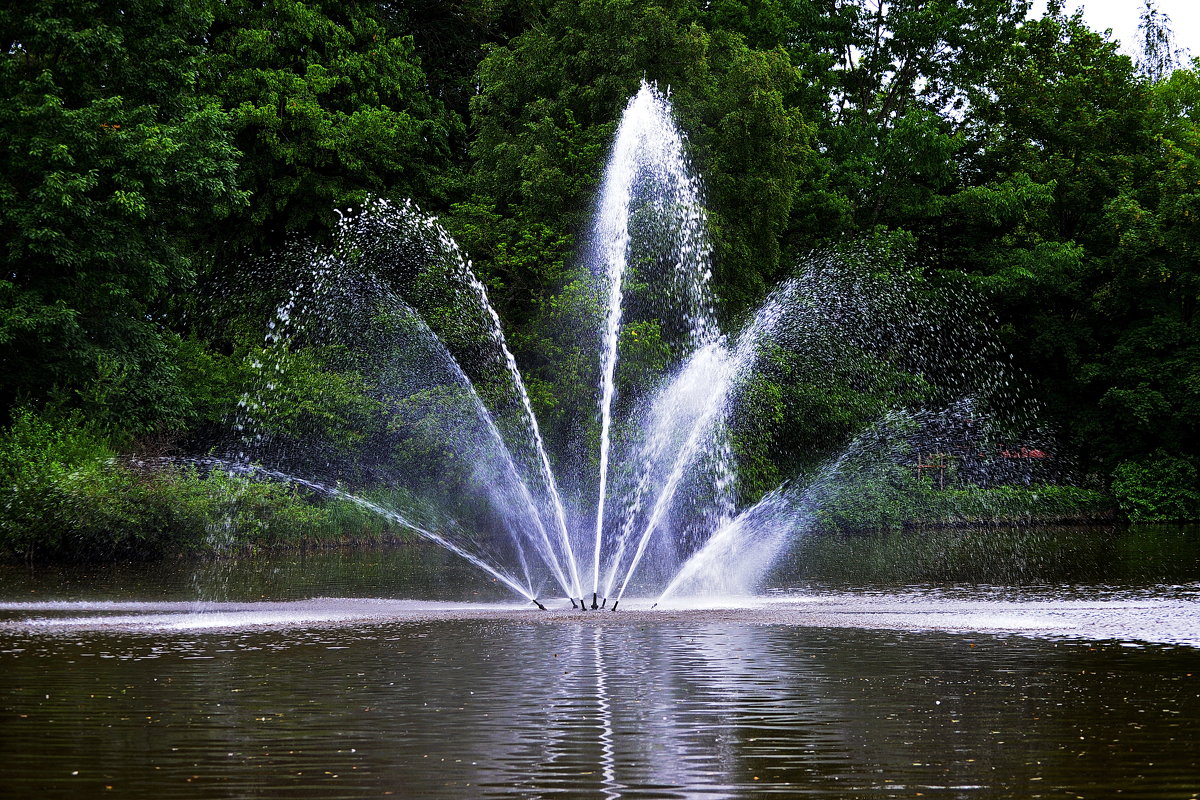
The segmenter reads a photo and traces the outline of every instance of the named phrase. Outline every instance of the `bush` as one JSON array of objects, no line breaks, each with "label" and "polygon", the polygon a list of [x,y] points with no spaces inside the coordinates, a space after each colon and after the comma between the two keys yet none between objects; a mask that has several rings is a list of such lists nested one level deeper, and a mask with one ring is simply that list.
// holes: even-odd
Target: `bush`
[{"label": "bush", "polygon": [[1182,521],[1200,519],[1200,491],[1197,467],[1192,460],[1171,455],[1160,449],[1147,458],[1122,462],[1113,473],[1112,491],[1121,510],[1133,521]]},{"label": "bush", "polygon": [[928,478],[914,478],[911,468],[884,463],[854,474],[841,475],[817,500],[817,525],[820,530],[831,531],[894,530],[909,526],[923,526],[1043,523],[1055,521],[1096,519],[1112,513],[1112,501],[1102,493],[1070,485],[996,486],[987,488],[956,482],[944,489],[936,488]]},{"label": "bush", "polygon": [[31,552],[37,543],[56,544],[65,533],[57,514],[47,513],[51,508],[63,508],[65,499],[63,488],[71,484],[71,478],[80,465],[102,463],[112,459],[113,453],[94,435],[73,419],[57,426],[25,409],[16,413],[8,434],[0,440],[0,484],[4,497],[0,504],[0,540],[6,549],[20,553]]},{"label": "bush", "polygon": [[252,480],[215,469],[202,470],[193,465],[156,462],[154,468],[141,468],[121,460],[103,440],[76,417],[56,421],[21,411],[0,445],[0,550],[26,558],[89,559],[150,558],[184,552],[215,553],[275,545],[298,546],[367,539],[378,540],[395,533],[381,517],[344,499],[324,497],[285,483]]}]

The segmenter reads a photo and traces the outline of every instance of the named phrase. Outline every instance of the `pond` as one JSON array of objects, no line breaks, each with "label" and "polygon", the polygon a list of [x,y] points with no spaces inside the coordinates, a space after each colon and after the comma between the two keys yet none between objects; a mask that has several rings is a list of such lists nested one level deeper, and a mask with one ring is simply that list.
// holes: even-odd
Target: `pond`
[{"label": "pond", "polygon": [[562,797],[566,798],[915,797],[1096,797],[1197,798],[1200,777],[1200,535],[1193,528],[1131,530],[1040,529],[1017,532],[943,532],[813,539],[792,555],[763,595],[666,610],[631,601],[629,612],[538,611],[517,601],[439,551],[419,547],[262,556],[220,562],[0,571],[0,786],[16,797]]}]

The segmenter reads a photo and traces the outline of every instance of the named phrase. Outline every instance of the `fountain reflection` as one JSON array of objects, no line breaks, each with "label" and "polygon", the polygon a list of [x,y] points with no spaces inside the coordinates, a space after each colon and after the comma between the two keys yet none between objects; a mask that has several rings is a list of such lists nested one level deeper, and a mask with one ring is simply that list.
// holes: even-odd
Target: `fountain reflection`
[{"label": "fountain reflection", "polygon": [[[292,793],[371,797],[389,791],[424,797],[692,797],[913,795],[1007,797],[1014,786],[1031,786],[1053,795],[1119,788],[1146,796],[1184,796],[1199,764],[1192,745],[1200,734],[1200,701],[1182,677],[1196,667],[1196,651],[1036,638],[803,627],[736,621],[663,621],[655,625],[613,624],[614,614],[544,624],[545,614],[519,621],[484,617],[258,630],[122,632],[0,630],[9,720],[0,730],[6,787],[17,796],[103,793],[106,784],[128,797],[261,796]],[[303,694],[281,675],[304,674]]]}]

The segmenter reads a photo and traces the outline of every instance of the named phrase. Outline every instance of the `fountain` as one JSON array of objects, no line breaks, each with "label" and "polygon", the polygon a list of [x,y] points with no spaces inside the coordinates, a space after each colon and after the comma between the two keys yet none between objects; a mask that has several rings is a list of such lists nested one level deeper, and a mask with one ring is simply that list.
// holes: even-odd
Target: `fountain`
[{"label": "fountain", "polygon": [[[574,477],[564,491],[559,476],[569,455],[554,456],[535,411],[535,403],[483,283],[446,229],[411,203],[376,201],[342,215],[332,246],[290,253],[297,284],[269,324],[262,351],[250,363],[257,381],[239,405],[234,438],[208,466],[302,485],[358,504],[459,555],[541,609],[547,593],[567,598],[575,609],[616,609],[632,587],[659,593],[659,600],[700,592],[751,592],[789,541],[805,530],[834,488],[861,471],[865,455],[893,466],[897,449],[929,417],[890,410],[806,474],[756,498],[741,498],[734,437],[765,355],[801,351],[827,376],[853,367],[864,397],[887,365],[905,380],[939,381],[923,398],[947,401],[996,396],[1008,373],[995,367],[996,354],[962,331],[970,311],[960,311],[955,338],[935,333],[929,300],[902,276],[881,277],[847,267],[848,258],[813,258],[769,297],[731,337],[715,323],[703,196],[664,94],[644,83],[625,109],[608,161],[584,258],[592,279],[596,350],[594,443],[564,471]],[[661,377],[622,387],[621,366],[626,345],[651,323],[664,353]],[[356,429],[355,441],[337,441],[323,432],[323,420],[338,419],[333,427]],[[946,403],[940,417],[982,415]]]},{"label": "fountain", "polygon": [[[833,518],[862,526],[918,518],[909,494],[955,504],[965,497],[997,505],[953,514],[1011,521],[1023,509],[1002,504],[1032,466],[1011,458],[1043,447],[984,311],[966,294],[931,285],[862,245],[806,258],[761,304],[723,334],[714,318],[702,197],[662,94],[644,85],[624,113],[577,280],[554,300],[579,299],[551,358],[518,360],[483,283],[447,231],[412,205],[377,201],[344,215],[330,245],[294,247],[266,265],[273,279],[290,269],[290,289],[245,363],[251,379],[228,432],[194,467],[301,486],[381,516],[434,545],[94,566],[0,564],[1,778],[13,796],[411,796],[449,798],[696,796],[1094,796],[1099,786],[1144,797],[1194,797],[1199,761],[1200,538],[1196,531],[1030,530],[807,537],[804,570],[792,545]],[[522,602],[490,602],[497,594],[458,583],[489,582]],[[654,613],[587,613],[652,605]],[[421,599],[450,587],[454,601]],[[214,520],[213,545],[229,532]]]}]

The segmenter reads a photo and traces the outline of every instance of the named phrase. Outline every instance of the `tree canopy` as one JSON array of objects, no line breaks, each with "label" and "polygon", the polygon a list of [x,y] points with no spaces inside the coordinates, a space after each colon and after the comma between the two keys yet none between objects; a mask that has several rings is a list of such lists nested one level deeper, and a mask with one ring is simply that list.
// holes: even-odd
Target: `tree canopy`
[{"label": "tree canopy", "polygon": [[[591,401],[583,343],[549,336],[585,298],[578,250],[620,111],[643,79],[669,91],[693,162],[703,180],[713,251],[713,283],[722,319],[738,320],[814,250],[859,244],[898,256],[888,268],[918,272],[932,284],[974,287],[989,303],[1002,339],[1085,476],[1105,484],[1115,475],[1191,475],[1200,463],[1200,250],[1200,62],[1182,64],[1166,18],[1146,0],[1137,60],[1055,0],[1041,17],[1030,17],[1027,0],[348,0],[129,0],[13,0],[0,8],[0,82],[10,119],[0,132],[0,373],[0,408],[7,422],[26,411],[89,415],[121,448],[152,432],[190,440],[241,397],[240,360],[252,345],[277,282],[271,255],[300,237],[328,237],[341,210],[376,198],[412,200],[440,216],[484,277],[542,412],[563,422]],[[857,392],[852,382],[818,399],[781,354],[770,384],[756,388],[763,424],[747,426],[742,448],[763,475],[777,476],[783,457],[772,442],[820,450],[830,431],[792,418],[806,408],[826,425],[851,425],[851,411],[816,412]],[[647,365],[663,357],[651,320],[640,320]],[[220,314],[204,319],[198,298],[221,292]],[[403,283],[412,277],[394,268],[380,279]]]}]

